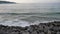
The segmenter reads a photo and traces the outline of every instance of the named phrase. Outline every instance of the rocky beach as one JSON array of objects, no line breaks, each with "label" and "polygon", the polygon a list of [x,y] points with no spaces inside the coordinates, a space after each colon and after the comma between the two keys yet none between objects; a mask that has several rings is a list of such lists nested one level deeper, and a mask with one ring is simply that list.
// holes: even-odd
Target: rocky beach
[{"label": "rocky beach", "polygon": [[[54,1],[50,0],[41,0],[43,1],[37,0],[7,0],[3,1],[5,0],[0,0],[0,34],[60,34],[60,1],[58,0],[52,0]],[[21,2],[21,3],[20,4],[20,2]],[[35,3],[34,4],[34,2],[35,2]],[[39,2],[39,3],[38,4],[38,2]],[[40,3],[41,2],[43,3]],[[45,2],[45,3],[44,4],[44,2]]]},{"label": "rocky beach", "polygon": [[38,25],[32,25],[24,27],[14,26],[8,26],[0,25],[0,34],[60,34],[60,21],[56,21],[52,22],[46,23],[41,23]]}]

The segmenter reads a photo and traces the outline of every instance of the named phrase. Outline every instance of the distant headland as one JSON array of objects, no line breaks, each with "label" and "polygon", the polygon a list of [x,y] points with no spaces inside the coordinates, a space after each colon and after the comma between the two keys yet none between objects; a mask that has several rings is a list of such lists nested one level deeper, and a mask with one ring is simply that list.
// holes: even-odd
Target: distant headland
[{"label": "distant headland", "polygon": [[0,4],[16,4],[16,2],[12,2],[6,1],[0,1]]}]

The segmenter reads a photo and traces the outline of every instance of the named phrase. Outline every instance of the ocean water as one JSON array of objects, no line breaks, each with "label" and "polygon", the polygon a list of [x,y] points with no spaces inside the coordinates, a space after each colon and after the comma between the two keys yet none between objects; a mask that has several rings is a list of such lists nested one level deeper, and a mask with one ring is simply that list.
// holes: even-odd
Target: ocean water
[{"label": "ocean water", "polygon": [[59,21],[60,19],[60,6],[58,2],[58,4],[56,3],[46,3],[48,4],[44,3],[46,4],[37,3],[33,4],[35,3],[27,4],[29,3],[25,4],[21,3],[23,4],[0,4],[0,24],[4,25],[13,26],[22,26],[23,27],[32,25],[36,24],[37,25],[40,23],[47,23],[53,21]]}]

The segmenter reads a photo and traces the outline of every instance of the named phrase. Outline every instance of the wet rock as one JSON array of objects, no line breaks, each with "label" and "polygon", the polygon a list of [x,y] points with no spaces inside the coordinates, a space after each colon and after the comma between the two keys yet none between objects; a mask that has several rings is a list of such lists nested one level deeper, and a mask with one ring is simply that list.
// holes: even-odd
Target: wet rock
[{"label": "wet rock", "polygon": [[29,34],[29,32],[27,31],[22,31],[19,33],[24,34]]},{"label": "wet rock", "polygon": [[46,34],[44,32],[40,32],[39,34]]},{"label": "wet rock", "polygon": [[51,31],[48,30],[47,34],[51,34]]},{"label": "wet rock", "polygon": [[60,34],[60,32],[57,32],[57,34]]},{"label": "wet rock", "polygon": [[30,33],[32,34],[39,34],[35,31],[34,31],[32,32]]},{"label": "wet rock", "polygon": [[10,32],[12,33],[8,33],[11,34],[19,34],[19,32]]}]

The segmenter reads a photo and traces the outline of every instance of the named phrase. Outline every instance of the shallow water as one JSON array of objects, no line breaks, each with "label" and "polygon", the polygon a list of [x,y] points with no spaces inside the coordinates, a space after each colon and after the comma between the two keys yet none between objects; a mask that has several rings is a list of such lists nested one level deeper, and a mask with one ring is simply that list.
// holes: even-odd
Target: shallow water
[{"label": "shallow water", "polygon": [[60,5],[59,4],[55,5],[57,4],[0,4],[0,24],[4,25],[13,26],[22,26],[23,27],[36,24],[43,23],[48,23],[50,21],[60,20]]}]

